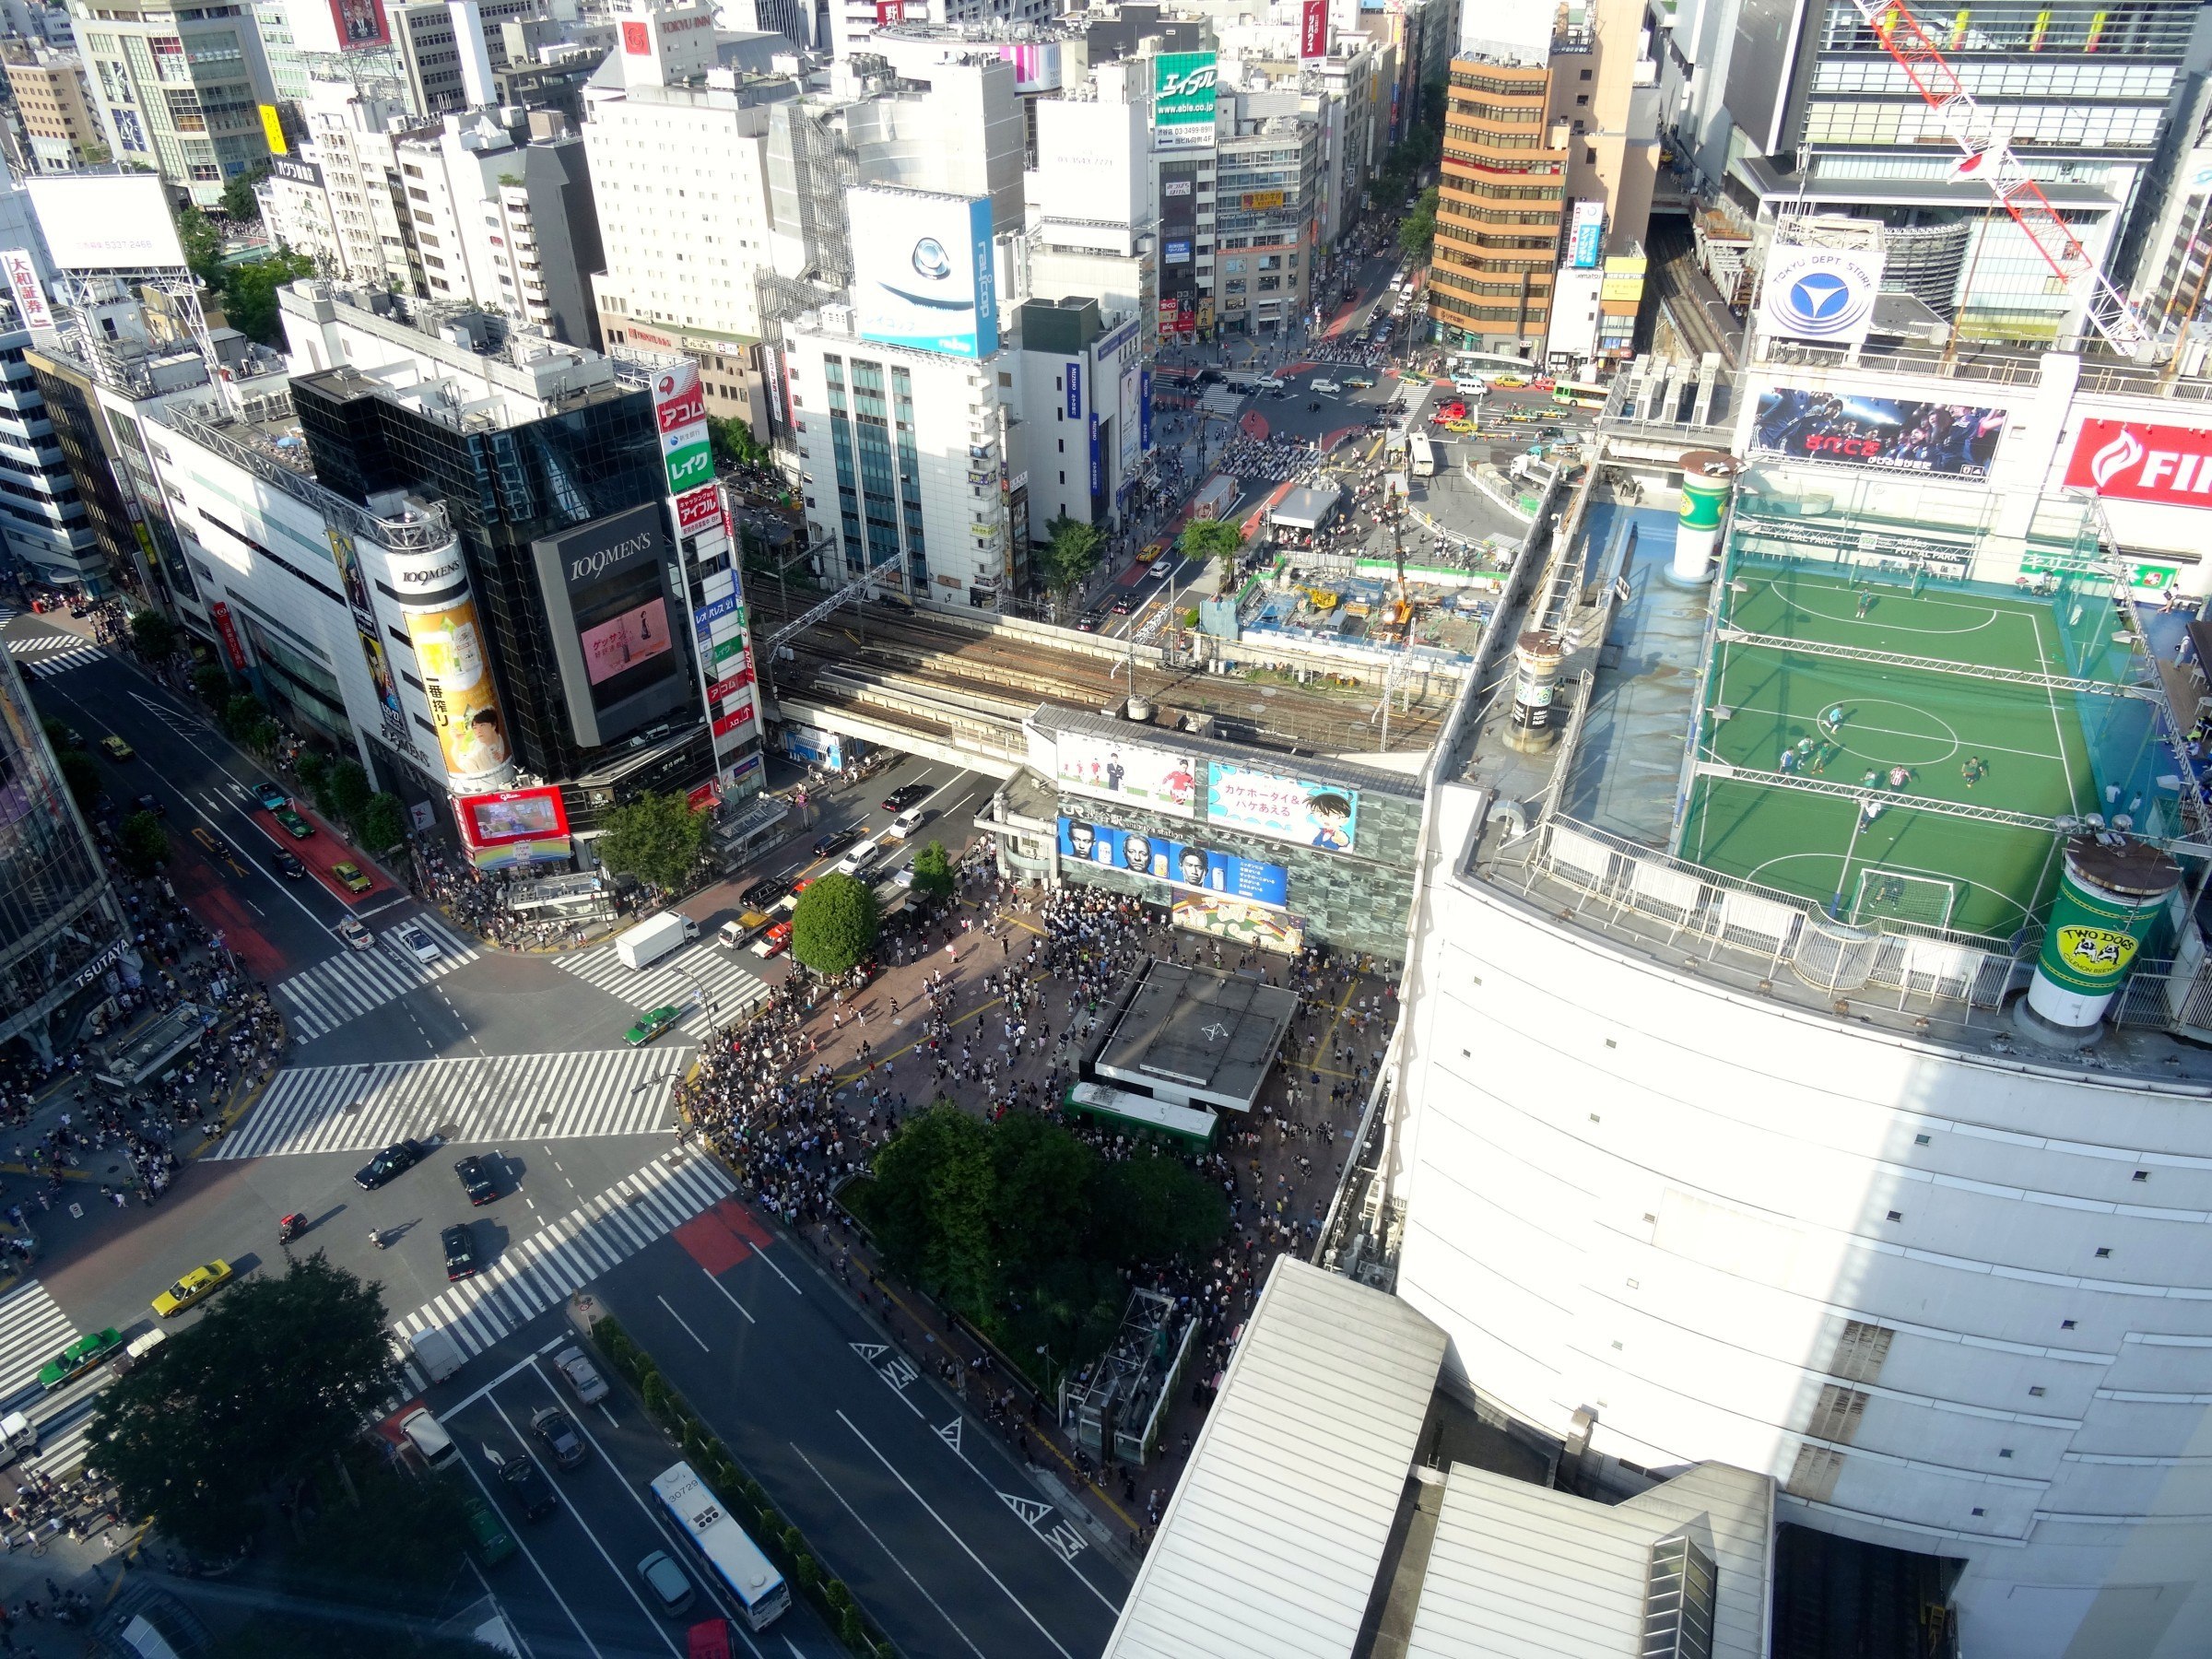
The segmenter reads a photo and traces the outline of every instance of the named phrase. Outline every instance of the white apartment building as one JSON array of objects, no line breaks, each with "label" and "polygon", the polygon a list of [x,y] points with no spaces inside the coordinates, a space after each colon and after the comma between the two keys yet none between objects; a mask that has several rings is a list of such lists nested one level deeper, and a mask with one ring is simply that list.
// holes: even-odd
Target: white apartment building
[{"label": "white apartment building", "polygon": [[1082,96],[1042,100],[1034,106],[1038,167],[1024,177],[1028,218],[1018,299],[1084,295],[1097,299],[1108,312],[1151,314],[1157,290],[1156,214],[1147,84],[1136,65],[1113,62],[1096,67]]},{"label": "white apartment building", "polygon": [[1141,465],[1141,374],[1147,340],[1137,312],[1104,310],[1093,298],[1032,299],[1020,306],[1017,384],[1020,419],[1014,429],[1009,466],[1027,476],[1028,539],[1034,546],[1049,541],[1049,525],[1061,515],[1104,529],[1120,529],[1126,488]]},{"label": "white apartment building", "polygon": [[810,542],[826,547],[826,576],[870,574],[885,590],[987,607],[1014,576],[1002,462],[1019,353],[1005,349],[981,360],[883,345],[859,337],[852,307],[838,303],[784,324],[787,383]]},{"label": "white apartment building", "polygon": [[411,293],[418,290],[421,268],[415,255],[411,216],[405,212],[394,143],[416,124],[403,100],[330,81],[311,80],[300,112],[311,135],[296,159],[313,168],[327,196],[327,232],[320,230],[324,209],[308,206],[314,181],[295,169],[282,170],[279,182],[295,188],[272,193],[269,205],[283,216],[271,226],[281,238],[302,249],[311,248],[318,233],[329,236],[334,276]]}]

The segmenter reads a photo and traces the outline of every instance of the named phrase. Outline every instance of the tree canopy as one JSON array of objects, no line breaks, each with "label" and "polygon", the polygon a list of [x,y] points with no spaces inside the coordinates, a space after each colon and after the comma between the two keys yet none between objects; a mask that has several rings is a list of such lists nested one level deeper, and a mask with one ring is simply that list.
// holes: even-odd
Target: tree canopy
[{"label": "tree canopy", "polygon": [[222,1290],[196,1323],[175,1335],[98,1394],[88,1435],[88,1460],[115,1481],[125,1509],[156,1515],[164,1532],[195,1553],[228,1555],[256,1528],[272,1485],[325,1459],[358,1438],[363,1423],[397,1383],[381,1294],[316,1253]]},{"label": "tree canopy", "polygon": [[670,890],[681,888],[691,877],[707,845],[712,827],[705,814],[693,812],[683,795],[652,794],[608,812],[595,851],[602,864],[618,874],[627,874]]},{"label": "tree canopy", "polygon": [[316,274],[313,261],[305,255],[281,251],[266,257],[224,268],[221,286],[224,312],[231,325],[264,345],[278,345],[283,340],[276,288]]},{"label": "tree canopy", "polygon": [[170,850],[168,835],[159,817],[151,811],[140,810],[132,813],[122,820],[117,832],[119,857],[134,875],[147,876],[166,859]]},{"label": "tree canopy", "polygon": [[380,792],[370,798],[359,827],[362,840],[374,850],[385,851],[398,846],[405,839],[408,826],[406,808],[399,797],[389,792]]},{"label": "tree canopy", "polygon": [[932,840],[916,852],[911,865],[913,892],[930,897],[946,898],[952,894],[955,885],[955,877],[950,854],[941,841]]},{"label": "tree canopy", "polygon": [[847,1200],[881,1246],[894,1269],[977,1324],[1025,1365],[1042,1346],[1055,1369],[1080,1362],[1103,1347],[1118,1326],[1130,1273],[1199,1255],[1217,1243],[1228,1228],[1228,1206],[1220,1191],[1177,1159],[1149,1149],[1110,1161],[1087,1142],[1046,1118],[1018,1112],[987,1124],[942,1101],[908,1123],[877,1156],[870,1178],[848,1191]]},{"label": "tree canopy", "polygon": [[1399,234],[1400,248],[1418,260],[1427,256],[1433,243],[1436,232],[1436,216],[1440,196],[1439,187],[1430,185],[1421,195],[1416,208],[1401,221]]},{"label": "tree canopy", "polygon": [[132,614],[128,624],[133,644],[139,653],[151,662],[164,662],[176,652],[180,641],[179,629],[170,618],[157,610],[144,609]]},{"label": "tree canopy", "polygon": [[792,919],[791,951],[795,959],[815,971],[827,976],[840,975],[868,958],[874,947],[880,924],[880,910],[872,888],[858,877],[833,871],[814,879],[798,900]]},{"label": "tree canopy", "polygon": [[1239,524],[1231,519],[1193,519],[1178,535],[1179,549],[1187,558],[1207,560],[1218,558],[1224,564],[1224,581],[1233,571],[1234,562],[1243,547],[1243,536]]},{"label": "tree canopy", "polygon": [[771,451],[757,439],[747,422],[733,418],[713,418],[708,421],[710,442],[717,460],[728,466],[764,465],[771,458]]},{"label": "tree canopy", "polygon": [[1048,524],[1049,543],[1037,555],[1046,586],[1056,595],[1063,595],[1079,585],[1098,569],[1104,545],[1103,534],[1096,527],[1063,513]]}]

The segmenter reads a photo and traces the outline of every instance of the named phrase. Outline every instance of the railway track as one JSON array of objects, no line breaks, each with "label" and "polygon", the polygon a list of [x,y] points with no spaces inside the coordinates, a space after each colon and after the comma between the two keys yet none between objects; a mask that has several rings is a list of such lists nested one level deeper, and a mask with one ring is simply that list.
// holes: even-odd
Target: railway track
[{"label": "railway track", "polygon": [[[1095,712],[1114,707],[1129,694],[1125,665],[1120,659],[984,633],[946,620],[869,606],[864,622],[842,611],[784,643],[793,655],[771,665],[771,678],[796,695],[805,688],[859,710],[902,710],[955,726],[965,720],[1014,729],[1038,702]],[[1296,754],[1360,754],[1381,747],[1380,683],[1345,685],[1324,692],[1297,684],[1138,665],[1135,688],[1165,707],[1210,714],[1218,735]],[[1388,724],[1391,750],[1419,750],[1432,741],[1450,702],[1451,687],[1441,682],[1424,689],[1418,681],[1396,693]],[[756,606],[764,631],[772,632],[789,617],[771,599]]]}]

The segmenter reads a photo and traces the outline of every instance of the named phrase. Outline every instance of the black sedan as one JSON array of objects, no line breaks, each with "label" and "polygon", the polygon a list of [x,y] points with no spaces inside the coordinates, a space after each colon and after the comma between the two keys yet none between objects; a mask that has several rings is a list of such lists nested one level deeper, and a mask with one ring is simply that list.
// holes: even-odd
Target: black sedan
[{"label": "black sedan", "polygon": [[481,1206],[496,1199],[499,1194],[490,1161],[483,1157],[472,1155],[457,1160],[454,1169],[472,1206]]},{"label": "black sedan", "polygon": [[369,1163],[355,1174],[357,1184],[365,1191],[375,1190],[413,1166],[426,1155],[427,1148],[414,1139],[406,1139],[388,1147],[377,1153]]},{"label": "black sedan", "polygon": [[270,863],[276,871],[288,878],[295,880],[304,879],[307,866],[296,855],[288,850],[277,848],[271,851]]},{"label": "black sedan", "polygon": [[763,877],[748,885],[739,895],[740,904],[747,910],[763,910],[779,900],[787,891],[787,883],[775,877]]},{"label": "black sedan", "polygon": [[559,1507],[559,1501],[550,1483],[527,1453],[509,1454],[499,1469],[500,1477],[512,1500],[520,1507],[527,1520],[536,1521],[553,1512]]},{"label": "black sedan", "polygon": [[926,797],[931,792],[931,786],[922,782],[900,786],[880,803],[882,810],[895,814],[900,813]]},{"label": "black sedan", "polygon": [[447,1277],[450,1282],[475,1276],[478,1268],[472,1230],[466,1224],[457,1224],[442,1230],[441,1239],[445,1253]]},{"label": "black sedan", "polygon": [[860,830],[848,828],[830,831],[817,839],[813,845],[814,855],[818,859],[841,853],[853,845],[861,838]]},{"label": "black sedan", "polygon": [[559,1406],[545,1406],[533,1413],[529,1421],[530,1431],[543,1444],[549,1458],[561,1469],[573,1468],[587,1455],[587,1446],[569,1415]]}]

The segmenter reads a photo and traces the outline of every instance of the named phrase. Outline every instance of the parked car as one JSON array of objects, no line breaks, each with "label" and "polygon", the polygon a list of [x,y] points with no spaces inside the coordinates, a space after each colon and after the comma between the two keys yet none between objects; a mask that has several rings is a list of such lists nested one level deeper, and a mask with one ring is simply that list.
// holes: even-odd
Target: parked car
[{"label": "parked car", "polygon": [[605,1398],[608,1392],[608,1387],[590,1359],[578,1347],[571,1347],[555,1355],[553,1365],[575,1393],[581,1405],[592,1405]]},{"label": "parked car", "polygon": [[489,1160],[479,1155],[471,1155],[459,1159],[453,1167],[472,1206],[479,1206],[494,1201],[500,1194]]},{"label": "parked car", "polygon": [[428,1149],[415,1139],[408,1138],[386,1147],[376,1154],[355,1176],[356,1183],[365,1191],[376,1190],[420,1161]]},{"label": "parked car", "polygon": [[451,1282],[475,1276],[478,1266],[472,1229],[467,1224],[455,1224],[442,1230],[440,1236],[445,1257],[447,1279]]}]

